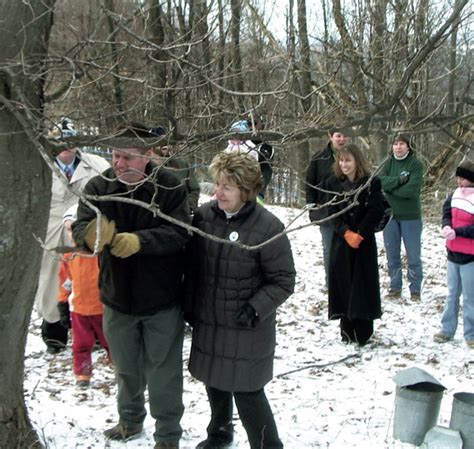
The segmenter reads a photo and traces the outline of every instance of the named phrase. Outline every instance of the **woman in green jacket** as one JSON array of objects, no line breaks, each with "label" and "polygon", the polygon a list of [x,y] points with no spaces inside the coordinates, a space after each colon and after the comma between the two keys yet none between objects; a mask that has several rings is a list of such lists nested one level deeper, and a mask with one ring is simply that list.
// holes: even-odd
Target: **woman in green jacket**
[{"label": "woman in green jacket", "polygon": [[401,242],[403,240],[407,259],[407,277],[412,300],[419,300],[423,277],[421,257],[421,238],[422,228],[421,205],[421,190],[423,178],[423,164],[415,155],[410,145],[410,137],[403,134],[395,138],[392,145],[392,155],[384,165],[380,174],[383,189],[393,209],[393,218],[383,231],[384,241],[387,257],[390,282],[388,297],[395,298],[401,297],[402,285]]}]

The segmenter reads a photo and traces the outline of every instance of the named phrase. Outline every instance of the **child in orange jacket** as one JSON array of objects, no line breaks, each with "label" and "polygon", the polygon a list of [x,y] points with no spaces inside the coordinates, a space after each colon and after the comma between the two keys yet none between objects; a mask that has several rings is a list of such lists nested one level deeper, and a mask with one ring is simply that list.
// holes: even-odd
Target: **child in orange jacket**
[{"label": "child in orange jacket", "polygon": [[[96,341],[109,353],[108,344],[103,332],[102,325],[103,306],[100,300],[100,293],[98,285],[99,268],[97,256],[93,257],[83,255],[79,252],[72,252],[64,255],[60,265],[59,280],[58,308],[60,313],[60,324],[66,328],[70,328],[72,323],[73,339],[73,362],[77,385],[82,388],[88,388],[92,373],[92,359],[91,354]],[[67,210],[63,217],[63,223],[72,240],[71,225],[76,219],[77,205]]]}]

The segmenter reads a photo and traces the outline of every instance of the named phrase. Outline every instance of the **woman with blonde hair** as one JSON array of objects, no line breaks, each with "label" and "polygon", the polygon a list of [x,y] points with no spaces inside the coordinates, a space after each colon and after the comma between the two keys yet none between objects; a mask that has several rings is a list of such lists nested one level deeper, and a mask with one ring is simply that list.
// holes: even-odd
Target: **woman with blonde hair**
[{"label": "woman with blonde hair", "polygon": [[[196,447],[206,449],[227,447],[233,440],[232,410],[234,398],[243,426],[247,433],[251,449],[283,448],[274,418],[263,388],[272,378],[276,333],[275,329],[276,309],[294,292],[295,272],[291,248],[282,223],[269,211],[255,202],[261,186],[261,174],[258,162],[249,155],[237,152],[227,153],[221,152],[213,159],[209,170],[215,184],[215,200],[201,206],[195,213],[193,225],[213,237],[209,238],[195,233],[191,240],[188,251],[189,266],[186,273],[185,317],[193,327],[193,333],[189,369],[193,377],[205,383],[211,410],[211,418],[207,431],[208,437]],[[248,250],[241,245],[259,246]],[[265,243],[280,234],[278,238]]]}]

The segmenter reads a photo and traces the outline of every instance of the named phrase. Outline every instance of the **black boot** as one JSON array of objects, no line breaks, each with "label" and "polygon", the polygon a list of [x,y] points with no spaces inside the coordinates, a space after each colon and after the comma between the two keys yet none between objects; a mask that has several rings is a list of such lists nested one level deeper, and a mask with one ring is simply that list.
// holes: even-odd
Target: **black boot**
[{"label": "black boot", "polygon": [[229,429],[223,429],[222,433],[220,432],[214,434],[209,436],[206,440],[201,441],[196,447],[196,449],[223,449],[227,448],[232,444],[233,438],[233,427],[230,423],[231,428],[232,428],[230,432]]},{"label": "black boot", "polygon": [[47,352],[51,354],[55,354],[60,352],[66,348],[67,341],[68,335],[68,330],[61,325],[59,321],[54,323],[50,323],[44,320],[43,321],[41,327],[41,332],[42,338],[45,343],[47,347]]}]

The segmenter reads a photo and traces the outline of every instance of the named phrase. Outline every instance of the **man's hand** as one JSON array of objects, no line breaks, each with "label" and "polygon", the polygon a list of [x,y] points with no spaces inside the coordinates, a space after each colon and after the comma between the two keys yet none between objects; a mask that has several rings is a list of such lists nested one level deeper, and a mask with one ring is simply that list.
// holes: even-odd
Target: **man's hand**
[{"label": "man's hand", "polygon": [[138,252],[141,248],[141,244],[139,238],[136,234],[132,233],[117,233],[111,245],[111,254],[117,257],[122,258],[126,258]]},{"label": "man's hand", "polygon": [[97,218],[94,218],[87,226],[85,230],[85,242],[91,251],[94,251],[95,246],[97,241],[97,252],[101,252],[105,246],[111,243],[114,237],[116,231],[115,222],[113,221],[109,221],[105,216],[101,216],[99,224],[99,233],[97,233]]}]

